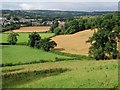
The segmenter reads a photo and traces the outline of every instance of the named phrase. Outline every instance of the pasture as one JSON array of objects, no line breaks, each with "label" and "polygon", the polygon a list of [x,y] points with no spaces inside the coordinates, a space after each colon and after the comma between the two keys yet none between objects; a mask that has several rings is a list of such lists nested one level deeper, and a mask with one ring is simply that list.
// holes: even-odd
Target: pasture
[{"label": "pasture", "polygon": [[2,63],[5,64],[11,63],[14,64],[22,63],[26,63],[34,61],[45,60],[52,60],[54,61],[56,57],[59,58],[69,58],[66,56],[58,55],[53,53],[47,52],[46,52],[42,50],[37,49],[26,46],[18,45],[6,45],[2,46]]},{"label": "pasture", "polygon": [[90,30],[86,30],[78,32],[74,34],[66,35],[59,35],[52,38],[52,40],[53,40],[57,43],[57,47],[55,47],[55,49],[61,51],[61,52],[65,52],[73,54],[88,55],[88,51],[90,46],[90,43],[86,43],[86,42],[89,38],[90,37],[93,35],[94,30],[88,29]]},{"label": "pasture", "polygon": [[[17,33],[19,34],[18,38],[18,42],[16,43],[22,44],[23,43],[27,43],[28,41],[29,33]],[[7,43],[8,34],[10,33],[2,33],[1,35],[0,33],[0,37],[3,37],[0,39],[0,43]],[[54,35],[54,33],[40,33],[38,34],[42,37],[40,38],[48,38]]]},{"label": "pasture", "polygon": [[96,60],[90,61],[82,61],[76,60],[74,61],[65,61],[46,63],[33,64],[25,65],[21,65],[10,67],[3,67],[2,71],[3,83],[3,88],[114,88],[118,87],[118,61],[116,60],[94,61]]},{"label": "pasture", "polygon": [[14,32],[44,32],[49,31],[50,27],[48,26],[32,26],[30,27],[21,27],[20,29],[12,30]]}]

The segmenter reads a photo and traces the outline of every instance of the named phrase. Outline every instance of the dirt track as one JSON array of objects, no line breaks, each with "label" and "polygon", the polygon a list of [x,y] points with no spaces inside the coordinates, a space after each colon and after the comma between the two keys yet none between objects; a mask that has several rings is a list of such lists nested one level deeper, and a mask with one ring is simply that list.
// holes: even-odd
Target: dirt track
[{"label": "dirt track", "polygon": [[45,32],[49,30],[51,28],[48,26],[33,26],[31,27],[22,27],[19,29],[13,30],[13,32]]},{"label": "dirt track", "polygon": [[61,35],[53,37],[52,40],[53,40],[57,43],[57,47],[54,49],[61,51],[61,52],[65,52],[75,54],[88,55],[88,52],[90,45],[91,44],[87,43],[86,42],[90,36],[91,37],[93,34],[94,30],[84,30],[86,31],[82,31],[74,34],[68,35]]}]

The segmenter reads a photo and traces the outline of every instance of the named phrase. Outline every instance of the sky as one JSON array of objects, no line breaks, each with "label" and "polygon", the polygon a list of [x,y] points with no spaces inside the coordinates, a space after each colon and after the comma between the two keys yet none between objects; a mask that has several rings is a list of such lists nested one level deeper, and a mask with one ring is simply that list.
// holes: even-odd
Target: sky
[{"label": "sky", "polygon": [[33,1],[38,2],[118,2],[120,0],[0,0],[3,2],[35,2]]},{"label": "sky", "polygon": [[88,0],[83,0],[85,1],[81,0],[59,0],[59,2],[56,1],[58,0],[54,1],[56,0],[11,0],[13,1],[8,0],[4,0],[4,1],[2,0],[2,3],[1,2],[2,6],[1,9],[19,10],[54,10],[69,11],[117,11],[118,9],[118,0],[110,0],[109,2],[106,0],[99,0],[96,2],[93,0],[89,0],[89,3]]}]

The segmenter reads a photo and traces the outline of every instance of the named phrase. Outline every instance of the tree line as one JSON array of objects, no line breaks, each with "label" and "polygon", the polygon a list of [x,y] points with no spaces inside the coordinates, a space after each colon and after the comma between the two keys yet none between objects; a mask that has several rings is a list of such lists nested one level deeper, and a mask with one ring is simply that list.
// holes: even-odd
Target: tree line
[{"label": "tree line", "polygon": [[[51,40],[52,39],[47,38],[43,39],[41,39],[41,35],[40,37],[39,33],[35,32],[33,32],[29,34],[28,46],[35,48],[44,50],[45,51],[49,51],[56,46],[57,46],[56,42]],[[8,36],[8,43],[11,45],[15,45],[16,44],[18,39],[17,40],[17,36],[19,36],[19,34],[17,33],[11,32]]]},{"label": "tree line", "polygon": [[90,29],[94,27],[95,25],[95,21],[96,17],[95,16],[91,16],[91,17],[82,18],[78,19],[67,20],[63,26],[59,26],[58,22],[56,19],[50,29],[50,32],[57,34],[55,35],[68,34],[72,34],[86,29]]},{"label": "tree line", "polygon": [[2,25],[0,32],[3,32],[11,30],[20,29],[21,25],[20,27],[20,24],[16,23],[11,23],[13,24],[6,25],[4,28]]}]

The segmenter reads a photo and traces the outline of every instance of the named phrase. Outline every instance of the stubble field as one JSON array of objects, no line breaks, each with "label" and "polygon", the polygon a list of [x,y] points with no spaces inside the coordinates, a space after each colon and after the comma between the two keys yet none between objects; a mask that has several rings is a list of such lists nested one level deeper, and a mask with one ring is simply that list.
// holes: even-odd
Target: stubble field
[{"label": "stubble field", "polygon": [[20,29],[12,30],[14,32],[44,32],[49,31],[50,27],[48,26],[32,26],[30,27],[21,27]]},{"label": "stubble field", "polygon": [[74,34],[68,35],[59,35],[52,38],[52,40],[53,40],[57,43],[57,47],[55,47],[55,49],[61,51],[61,52],[65,52],[74,54],[87,55],[88,55],[88,51],[90,46],[90,44],[85,42],[89,39],[89,36],[90,38],[93,34],[94,30],[88,29],[90,30],[86,30],[78,32]]}]

